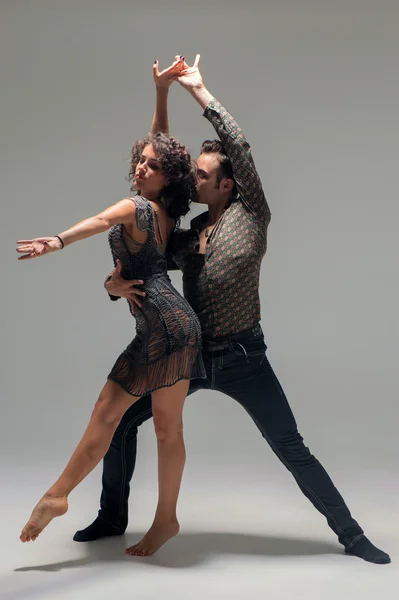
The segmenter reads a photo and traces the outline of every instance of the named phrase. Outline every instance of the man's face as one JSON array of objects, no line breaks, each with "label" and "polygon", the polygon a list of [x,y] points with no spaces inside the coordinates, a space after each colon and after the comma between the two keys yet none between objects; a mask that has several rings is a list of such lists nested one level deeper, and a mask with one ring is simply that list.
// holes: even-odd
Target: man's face
[{"label": "man's face", "polygon": [[220,184],[218,183],[219,165],[219,155],[216,153],[203,153],[198,157],[197,164],[197,189],[198,195],[197,202],[210,205],[218,202],[223,194],[220,190]]}]

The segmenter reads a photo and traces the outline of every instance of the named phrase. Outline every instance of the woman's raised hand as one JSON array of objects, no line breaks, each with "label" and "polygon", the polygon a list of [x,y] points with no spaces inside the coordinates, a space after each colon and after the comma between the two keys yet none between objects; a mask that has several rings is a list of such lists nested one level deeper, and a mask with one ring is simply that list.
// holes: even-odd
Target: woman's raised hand
[{"label": "woman's raised hand", "polygon": [[160,72],[159,71],[159,65],[157,59],[154,63],[153,68],[153,76],[156,87],[159,88],[168,89],[172,83],[183,71],[185,67],[184,57],[180,55],[176,55],[175,60],[170,67],[167,68]]}]

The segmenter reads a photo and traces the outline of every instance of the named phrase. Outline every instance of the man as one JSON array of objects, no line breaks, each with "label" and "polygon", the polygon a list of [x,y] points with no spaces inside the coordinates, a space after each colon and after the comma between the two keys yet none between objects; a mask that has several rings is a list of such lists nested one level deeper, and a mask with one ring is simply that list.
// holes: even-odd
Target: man
[{"label": "man", "polygon": [[[260,324],[259,277],[261,262],[266,251],[267,231],[271,215],[247,141],[233,118],[206,89],[198,68],[199,54],[192,68],[186,68],[177,79],[201,106],[220,139],[204,142],[198,161],[198,201],[208,205],[208,211],[193,219],[189,230],[176,232],[170,247],[170,253],[183,274],[184,295],[199,316],[203,334],[203,356],[208,379],[191,381],[190,393],[202,389],[217,389],[238,401],[250,415],[273,451],[294,477],[301,490],[325,518],[347,552],[370,562],[385,564],[390,562],[390,557],[367,539],[325,470],[304,444],[288,402],[265,354],[266,348]],[[89,541],[106,536],[123,534],[127,526],[129,486],[135,464],[138,426],[151,417],[151,397],[141,399],[126,412],[116,432],[108,452],[104,459],[103,486],[99,516],[89,527],[75,533],[74,541]],[[167,93],[172,79],[165,76],[166,70],[160,74],[155,63],[154,75],[157,86],[157,106],[152,129],[168,132]],[[118,267],[105,286],[112,298],[123,296],[139,304],[143,291],[122,279]]]}]

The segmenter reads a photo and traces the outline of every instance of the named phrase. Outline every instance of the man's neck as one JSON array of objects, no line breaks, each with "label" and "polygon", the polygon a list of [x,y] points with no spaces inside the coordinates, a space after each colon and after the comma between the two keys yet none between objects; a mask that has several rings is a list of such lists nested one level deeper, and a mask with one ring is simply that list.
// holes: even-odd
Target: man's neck
[{"label": "man's neck", "polygon": [[213,225],[219,220],[223,213],[230,204],[230,200],[226,201],[222,203],[214,205],[208,206],[208,223],[209,225]]}]

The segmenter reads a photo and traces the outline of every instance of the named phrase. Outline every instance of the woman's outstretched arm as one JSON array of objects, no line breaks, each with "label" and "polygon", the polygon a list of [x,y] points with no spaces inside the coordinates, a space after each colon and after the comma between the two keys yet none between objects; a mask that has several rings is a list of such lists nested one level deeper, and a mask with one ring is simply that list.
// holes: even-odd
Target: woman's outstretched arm
[{"label": "woman's outstretched arm", "polygon": [[135,203],[128,199],[123,199],[94,216],[88,218],[74,225],[56,236],[44,237],[18,241],[17,252],[21,254],[19,260],[35,258],[61,249],[68,245],[106,231],[114,225],[118,223],[126,224],[135,220]]}]

